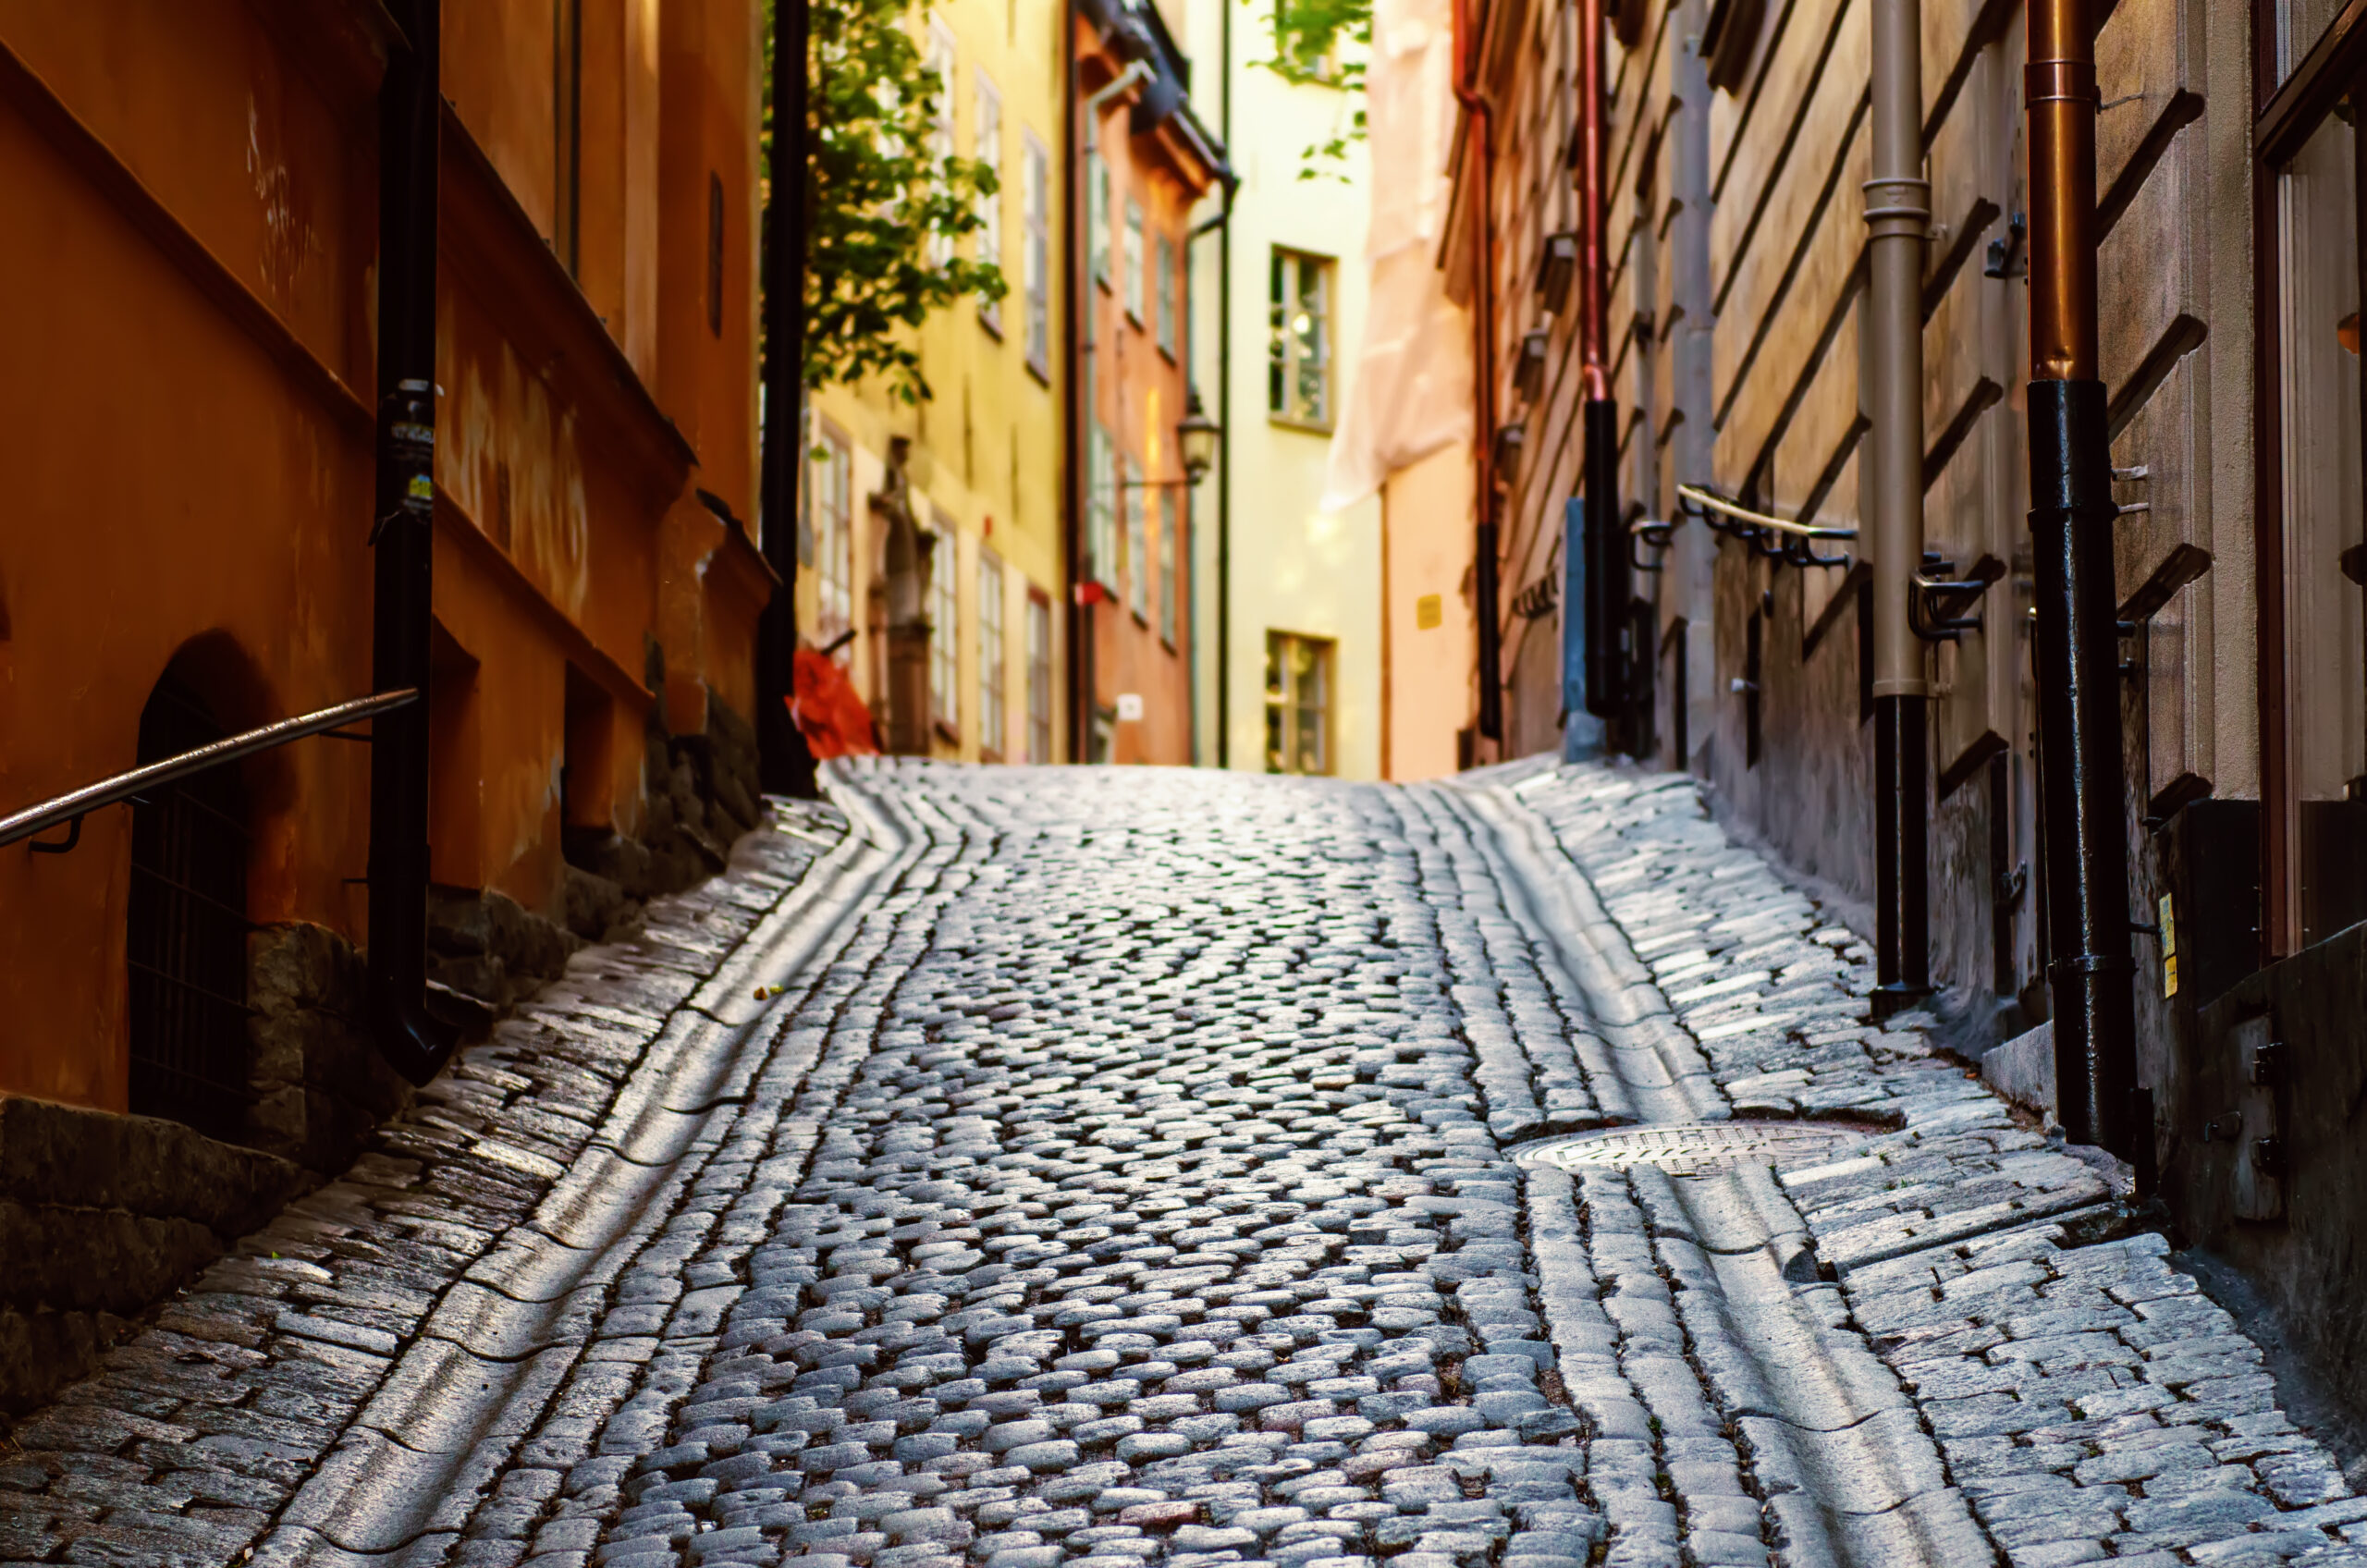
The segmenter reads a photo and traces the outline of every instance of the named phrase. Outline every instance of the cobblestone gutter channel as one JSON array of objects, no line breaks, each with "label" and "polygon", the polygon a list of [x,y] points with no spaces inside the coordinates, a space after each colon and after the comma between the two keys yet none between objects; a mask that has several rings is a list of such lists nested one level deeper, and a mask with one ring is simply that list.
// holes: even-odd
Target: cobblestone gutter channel
[{"label": "cobblestone gutter channel", "polygon": [[[2367,1505],[2283,1418],[2250,1343],[2122,1221],[2102,1176],[2024,1129],[1907,1026],[1866,1023],[1867,953],[1706,818],[1689,783],[1594,769],[1510,768],[1443,788],[1395,790],[1192,773],[897,766],[838,775],[835,811],[797,811],[750,841],[733,876],[656,912],[642,943],[582,956],[565,985],[462,1063],[361,1168],[247,1243],[93,1380],[24,1426],[0,1476],[0,1559],[15,1562],[841,1568],[1589,1568],[1593,1564],[2362,1562]],[[1847,1115],[1875,1134],[1808,1168],[1558,1167],[1527,1157],[1540,1139],[1608,1127]]]}]

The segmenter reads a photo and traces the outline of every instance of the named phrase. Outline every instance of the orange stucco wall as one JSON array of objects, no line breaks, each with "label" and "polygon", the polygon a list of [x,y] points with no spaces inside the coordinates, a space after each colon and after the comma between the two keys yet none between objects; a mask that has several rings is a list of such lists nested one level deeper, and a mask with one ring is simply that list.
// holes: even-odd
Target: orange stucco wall
[{"label": "orange stucco wall", "polygon": [[[1213,183],[1214,172],[1190,154],[1171,129],[1132,135],[1130,99],[1107,105],[1098,127],[1085,126],[1080,134],[1096,139],[1110,169],[1110,285],[1085,280],[1097,407],[1086,411],[1110,428],[1119,451],[1140,479],[1179,480],[1183,472],[1174,432],[1187,407],[1189,378],[1180,340],[1171,359],[1158,346],[1155,288],[1144,284],[1143,320],[1130,319],[1125,306],[1124,246],[1127,202],[1139,203],[1145,218],[1144,263],[1149,266],[1162,235],[1175,246],[1178,317],[1188,320],[1186,239],[1192,204]],[[1171,646],[1160,635],[1158,578],[1150,562],[1131,562],[1126,575],[1145,574],[1145,614],[1135,615],[1122,586],[1119,603],[1097,605],[1093,609],[1097,702],[1112,711],[1121,693],[1142,696],[1145,717],[1115,723],[1110,755],[1112,762],[1182,765],[1192,763],[1191,606],[1184,583],[1177,584],[1177,627]],[[1122,67],[1082,18],[1076,24],[1082,79],[1090,88],[1116,77]],[[1117,498],[1122,537],[1129,497],[1145,511],[1145,544],[1152,563],[1159,559],[1160,492],[1147,488]],[[1180,534],[1172,557],[1181,575],[1192,558],[1187,506],[1175,510]]]},{"label": "orange stucco wall", "polygon": [[[223,721],[239,729],[360,695],[370,687],[376,61],[360,6],[238,0],[88,6],[0,1],[0,298],[12,301],[0,371],[0,422],[11,434],[10,489],[0,515],[0,810],[12,810],[132,766],[141,711],[165,665],[194,643],[198,680]],[[472,0],[446,7],[447,132],[440,296],[435,876],[550,908],[558,888],[561,815],[636,827],[651,644],[663,649],[677,728],[701,724],[707,690],[747,711],[754,618],[770,583],[690,493],[701,484],[748,508],[754,494],[754,0],[683,0],[662,49],[655,0],[586,0],[585,254],[581,289],[551,257],[550,0]],[[130,819],[119,807],[90,816],[71,855],[0,849],[0,1089],[119,1109],[125,1082],[123,933]],[[325,740],[296,743],[251,766],[251,917],[318,921],[363,940],[368,751]],[[661,274],[694,268],[704,283],[710,168],[727,182],[726,330],[659,312]],[[659,215],[696,211],[695,255],[668,260]],[[577,765],[569,813],[558,795],[573,702]]]}]

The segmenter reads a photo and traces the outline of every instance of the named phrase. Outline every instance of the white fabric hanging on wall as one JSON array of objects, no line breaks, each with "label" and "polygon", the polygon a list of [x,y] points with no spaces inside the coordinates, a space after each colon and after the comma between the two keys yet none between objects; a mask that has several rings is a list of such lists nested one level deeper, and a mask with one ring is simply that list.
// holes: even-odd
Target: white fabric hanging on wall
[{"label": "white fabric hanging on wall", "polygon": [[1329,454],[1322,509],[1338,510],[1375,492],[1389,475],[1445,447],[1471,439],[1472,394],[1468,312],[1449,300],[1437,259],[1449,202],[1448,163],[1456,118],[1453,89],[1453,36],[1450,0],[1374,0],[1373,39],[1366,80],[1371,211],[1366,248],[1369,282],[1362,341]]}]

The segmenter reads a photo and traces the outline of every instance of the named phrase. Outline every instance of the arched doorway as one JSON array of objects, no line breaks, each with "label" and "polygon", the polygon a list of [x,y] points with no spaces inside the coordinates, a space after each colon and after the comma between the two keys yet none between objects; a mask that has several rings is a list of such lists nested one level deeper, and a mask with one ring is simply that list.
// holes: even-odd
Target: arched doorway
[{"label": "arched doorway", "polygon": [[[213,768],[152,790],[134,804],[128,930],[129,1055],[130,1111],[179,1121],[217,1136],[236,1135],[247,1105],[247,935],[248,802],[239,768],[235,765]],[[138,758],[144,766],[223,738],[227,730],[197,692],[168,668],[142,711]]]}]

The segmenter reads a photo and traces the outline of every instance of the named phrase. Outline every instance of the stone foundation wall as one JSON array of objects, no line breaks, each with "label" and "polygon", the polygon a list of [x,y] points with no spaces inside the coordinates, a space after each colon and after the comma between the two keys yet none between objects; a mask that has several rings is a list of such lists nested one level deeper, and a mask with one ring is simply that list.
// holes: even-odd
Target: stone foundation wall
[{"label": "stone foundation wall", "polygon": [[563,972],[570,954],[590,943],[624,939],[639,930],[647,900],[686,888],[724,869],[733,842],[757,824],[760,812],[754,729],[729,707],[710,697],[705,732],[676,737],[653,725],[644,768],[648,805],[641,836],[630,837],[607,829],[567,828],[564,835],[565,877],[556,908],[534,913],[497,891],[438,888],[432,898],[429,933],[431,982],[447,989],[442,1008],[467,1031],[479,1032],[496,1016]]},{"label": "stone foundation wall", "polygon": [[[286,923],[255,929],[249,943],[249,1108],[234,1145],[171,1121],[0,1096],[0,1414],[25,1410],[86,1372],[137,1317],[300,1192],[346,1170],[377,1126],[412,1103],[413,1089],[382,1060],[370,1035],[366,956],[339,934],[317,924]],[[671,737],[654,725],[644,768],[650,804],[642,837],[570,832],[565,846],[569,865],[557,908],[538,913],[487,889],[435,888],[429,915],[431,1007],[473,1035],[562,972],[578,949],[638,932],[648,900],[685,888],[725,868],[731,844],[759,820],[754,731],[745,719],[710,698],[704,733]]]},{"label": "stone foundation wall", "polygon": [[308,1182],[298,1164],[269,1153],[226,1145],[175,1123],[18,1097],[0,1098],[0,1255],[9,1265],[0,1272],[0,1411],[21,1411],[85,1373],[133,1317],[169,1293],[239,1236],[261,1225]]}]

